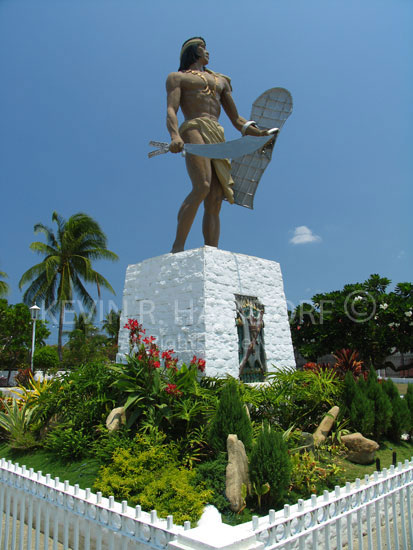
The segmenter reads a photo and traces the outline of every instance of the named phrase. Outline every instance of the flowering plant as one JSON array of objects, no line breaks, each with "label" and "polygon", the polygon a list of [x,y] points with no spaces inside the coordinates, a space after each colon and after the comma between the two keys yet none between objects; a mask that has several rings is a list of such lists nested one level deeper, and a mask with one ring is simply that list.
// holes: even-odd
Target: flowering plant
[{"label": "flowering plant", "polygon": [[200,372],[205,372],[205,361],[194,356],[188,368],[185,364],[178,368],[178,360],[173,349],[161,351],[157,345],[155,337],[146,335],[146,331],[136,319],[129,319],[124,328],[129,329],[129,352],[125,365],[118,364],[111,367],[117,376],[113,385],[127,396],[124,406],[126,410],[130,409],[128,424],[132,426],[143,413],[147,418],[155,419],[156,424],[160,424],[164,420],[171,420],[173,413],[173,403],[191,392]]}]

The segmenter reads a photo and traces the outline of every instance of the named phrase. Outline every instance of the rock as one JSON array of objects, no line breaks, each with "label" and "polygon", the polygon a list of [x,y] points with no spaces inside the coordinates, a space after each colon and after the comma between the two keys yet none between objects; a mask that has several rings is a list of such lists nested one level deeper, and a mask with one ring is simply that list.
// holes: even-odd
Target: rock
[{"label": "rock", "polygon": [[360,433],[356,433],[352,434],[341,436],[342,443],[347,447],[348,451],[347,459],[358,464],[368,464],[374,461],[375,455],[375,451],[379,449],[379,444],[372,440],[366,438]]},{"label": "rock", "polygon": [[234,512],[238,512],[244,507],[244,500],[241,493],[243,483],[249,492],[250,487],[248,471],[248,459],[245,450],[244,444],[238,439],[237,435],[229,434],[227,440],[228,462],[226,470],[226,495],[230,503],[231,508]]},{"label": "rock", "polygon": [[316,446],[325,441],[331,430],[334,423],[337,418],[339,411],[339,407],[334,405],[328,412],[313,435],[314,439],[314,443]]},{"label": "rock", "polygon": [[124,407],[119,407],[112,410],[108,416],[106,420],[106,427],[110,432],[119,430],[121,426],[126,424],[126,416]]}]

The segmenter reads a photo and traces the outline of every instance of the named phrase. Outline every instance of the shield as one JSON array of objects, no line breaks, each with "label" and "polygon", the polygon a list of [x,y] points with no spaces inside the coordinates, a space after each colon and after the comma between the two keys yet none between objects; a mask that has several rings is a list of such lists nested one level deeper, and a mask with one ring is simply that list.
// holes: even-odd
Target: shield
[{"label": "shield", "polygon": [[[234,199],[236,204],[252,209],[255,193],[260,180],[266,168],[271,160],[273,148],[280,132],[278,132],[274,139],[255,152],[245,155],[232,161],[232,168],[231,173],[235,183],[233,187],[234,193]],[[289,91],[283,88],[272,88],[260,95],[253,104],[250,119],[255,121],[259,127],[270,128],[277,127],[281,131],[282,127],[292,111],[293,106],[292,97]]]}]

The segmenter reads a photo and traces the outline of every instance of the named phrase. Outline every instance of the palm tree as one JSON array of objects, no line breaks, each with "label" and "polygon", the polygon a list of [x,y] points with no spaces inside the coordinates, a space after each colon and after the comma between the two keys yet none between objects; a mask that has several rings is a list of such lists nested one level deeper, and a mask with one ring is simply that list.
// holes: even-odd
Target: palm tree
[{"label": "palm tree", "polygon": [[109,339],[114,342],[116,342],[119,333],[121,312],[111,309],[106,315],[103,321],[102,327],[104,331],[108,334]]},{"label": "palm tree", "polygon": [[[0,297],[6,296],[9,292],[9,285],[4,281],[0,281]],[[1,271],[0,272],[0,277],[2,278],[6,278],[8,277],[6,273]]]},{"label": "palm tree", "polygon": [[46,257],[42,262],[33,266],[24,273],[19,283],[20,289],[27,284],[31,283],[24,293],[23,299],[26,304],[31,304],[38,300],[44,300],[46,308],[59,313],[58,352],[60,360],[62,360],[62,338],[64,313],[65,309],[72,302],[74,292],[80,297],[85,307],[89,310],[95,306],[93,299],[84,287],[84,283],[96,283],[99,299],[100,297],[100,288],[104,287],[114,293],[113,289],[107,280],[100,274],[92,268],[92,261],[100,259],[117,260],[119,256],[107,249],[107,240],[98,223],[86,214],[82,213],[73,214],[67,221],[54,211],[51,220],[57,224],[57,231],[56,236],[53,230],[40,223],[34,225],[34,233],[44,233],[47,242],[31,242],[30,249]]}]

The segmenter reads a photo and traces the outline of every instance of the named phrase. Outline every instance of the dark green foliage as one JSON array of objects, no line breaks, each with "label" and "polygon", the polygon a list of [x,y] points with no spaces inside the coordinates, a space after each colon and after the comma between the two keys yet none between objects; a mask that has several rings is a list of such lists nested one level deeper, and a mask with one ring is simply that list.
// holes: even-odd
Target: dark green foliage
[{"label": "dark green foliage", "polygon": [[55,372],[59,367],[59,359],[56,347],[50,346],[45,346],[35,350],[33,361],[33,366],[35,371],[40,370],[44,372]]},{"label": "dark green foliage", "polygon": [[354,377],[349,371],[344,378],[344,382],[342,396],[342,403],[340,409],[340,413],[341,417],[349,417],[351,408],[356,392],[356,383]]},{"label": "dark green foliage", "polygon": [[[343,289],[312,296],[312,303],[301,303],[290,316],[292,340],[294,345],[304,357],[311,361],[315,361],[319,357],[342,348],[348,348],[358,351],[365,366],[373,365],[376,369],[382,367],[387,357],[394,352],[394,348],[403,353],[412,351],[413,339],[413,328],[410,315],[405,313],[413,310],[413,283],[400,283],[395,286],[394,291],[389,291],[390,280],[373,273],[365,282],[345,285]],[[396,322],[398,329],[394,330]]]},{"label": "dark green foliage", "polygon": [[90,455],[91,453],[92,436],[87,433],[85,429],[81,428],[76,429],[72,424],[69,423],[65,424],[60,424],[53,429],[46,437],[45,444],[45,448],[49,451],[53,452],[55,456],[64,462],[74,460],[78,460]]},{"label": "dark green foliage", "polygon": [[409,433],[413,433],[413,384],[408,384],[407,390],[404,400],[405,398],[409,411]]},{"label": "dark green foliage", "polygon": [[390,426],[392,415],[392,408],[390,400],[384,391],[381,384],[378,381],[376,372],[371,366],[366,385],[367,392],[366,393],[367,397],[373,401],[374,405],[374,419],[373,438],[377,441],[383,438]]},{"label": "dark green foliage", "polygon": [[119,430],[110,432],[107,430],[106,426],[102,425],[97,428],[100,433],[98,439],[94,440],[92,446],[92,456],[96,457],[102,464],[108,464],[112,459],[113,453],[119,448],[128,449],[133,447],[134,442],[129,432],[125,427],[121,427]]},{"label": "dark green foliage", "polygon": [[248,403],[252,420],[260,424],[265,421],[278,426],[284,431],[294,425],[303,431],[314,432],[324,416],[332,406],[336,405],[342,392],[343,381],[337,378],[332,370],[316,372],[304,371],[298,371],[294,369],[280,370],[268,376],[268,384],[258,387],[243,386],[244,401]]},{"label": "dark green foliage", "polygon": [[209,442],[212,448],[217,452],[226,451],[227,440],[228,434],[236,434],[243,443],[247,452],[251,451],[252,441],[252,426],[245,407],[240,396],[237,383],[235,379],[229,379],[222,389],[220,395],[219,403],[214,417],[211,424],[209,435]]},{"label": "dark green foliage", "polygon": [[[23,303],[11,305],[4,299],[0,299],[0,360],[3,369],[15,369],[20,367],[29,366],[29,360],[32,341],[32,322],[29,307]],[[36,323],[35,345],[37,349],[45,344],[45,339],[51,334],[43,321],[39,320]]]},{"label": "dark green foliage", "polygon": [[361,389],[364,385],[354,385],[355,392],[350,407],[349,416],[351,428],[361,433],[366,437],[373,435],[375,424],[375,417],[374,419],[375,410],[373,401],[367,397],[366,393]]},{"label": "dark green foliage", "polygon": [[231,512],[229,502],[225,495],[226,485],[226,474],[227,458],[226,453],[220,453],[215,460],[205,462],[196,467],[195,471],[196,473],[195,481],[199,483],[203,482],[207,487],[213,491],[213,494],[208,503],[213,505],[223,514],[230,514]]},{"label": "dark green foliage", "polygon": [[104,422],[107,416],[116,403],[117,393],[111,386],[113,379],[113,373],[105,363],[90,363],[81,366],[76,370],[68,373],[62,378],[55,379],[50,388],[39,397],[38,403],[44,422],[56,414],[59,423],[69,423],[74,430],[85,429],[87,433],[94,433],[96,426]]},{"label": "dark green foliage", "polygon": [[390,400],[392,408],[392,415],[390,425],[387,431],[387,437],[391,440],[397,443],[401,441],[401,435],[409,429],[410,421],[410,413],[408,405],[406,401],[400,397],[399,391],[393,381],[389,379],[382,384],[383,388]]},{"label": "dark green foliage", "polygon": [[270,485],[270,490],[262,499],[269,507],[277,509],[282,506],[287,495],[291,479],[292,466],[286,443],[283,439],[282,434],[271,429],[268,424],[264,424],[262,429],[252,450],[250,461],[250,478],[251,484],[260,487],[267,483]]}]

